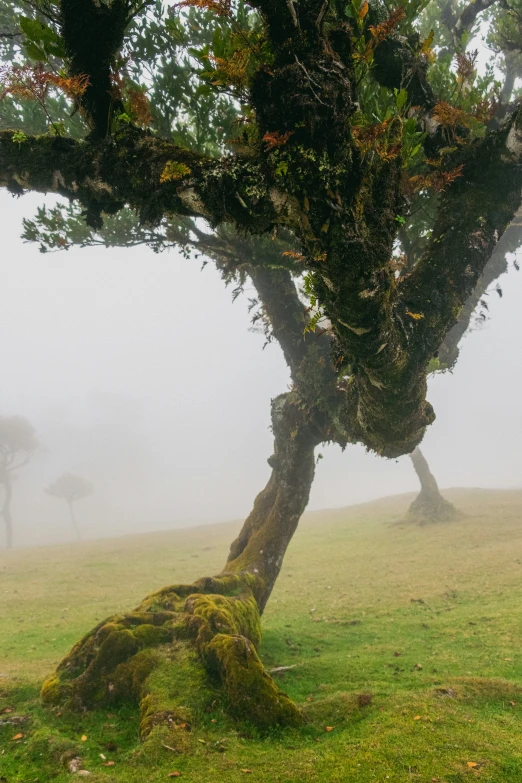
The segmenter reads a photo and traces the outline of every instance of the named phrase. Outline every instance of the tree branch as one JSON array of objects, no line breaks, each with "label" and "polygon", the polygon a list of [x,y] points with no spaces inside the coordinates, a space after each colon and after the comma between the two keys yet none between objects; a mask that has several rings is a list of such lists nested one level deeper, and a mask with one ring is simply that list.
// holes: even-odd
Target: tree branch
[{"label": "tree branch", "polygon": [[522,243],[522,213],[520,209],[514,221],[501,237],[491,257],[477,283],[471,295],[463,307],[456,324],[447,334],[438,352],[438,357],[442,364],[450,368],[456,364],[459,354],[459,343],[470,327],[471,320],[478,304],[493,283],[502,275],[508,271],[507,254],[516,250]]},{"label": "tree branch", "polygon": [[464,34],[470,31],[475,23],[479,15],[497,2],[499,0],[472,0],[463,10],[457,20],[452,31],[457,41],[461,41]]},{"label": "tree branch", "polygon": [[0,132],[0,185],[19,195],[25,189],[42,192],[55,192],[84,205],[88,224],[95,228],[101,228],[101,213],[113,214],[127,204],[136,211],[144,224],[157,225],[165,215],[174,214],[204,217],[214,224],[227,221],[255,233],[267,231],[277,224],[291,223],[299,218],[294,199],[275,189],[261,161],[231,157],[218,160],[192,152],[130,127],[109,139],[96,142],[77,142],[71,139],[42,136],[29,138],[18,144],[11,131]]}]

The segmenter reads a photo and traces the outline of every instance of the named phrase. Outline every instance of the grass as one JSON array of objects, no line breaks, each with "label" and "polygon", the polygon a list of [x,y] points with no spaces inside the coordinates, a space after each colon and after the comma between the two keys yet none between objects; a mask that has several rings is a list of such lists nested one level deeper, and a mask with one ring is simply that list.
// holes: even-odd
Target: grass
[{"label": "grass", "polygon": [[60,782],[75,778],[63,766],[63,755],[79,755],[92,783],[157,783],[176,770],[191,783],[231,783],[247,780],[269,783],[406,783],[468,783],[520,783],[522,779],[522,654],[522,491],[453,490],[445,493],[466,515],[453,524],[419,528],[401,521],[411,498],[403,496],[345,509],[307,513],[293,542],[265,616],[262,655],[266,667],[295,666],[279,677],[280,686],[305,708],[308,720],[304,728],[260,737],[243,726],[233,726],[218,704],[212,712],[202,710],[195,730],[183,737],[184,753],[175,753],[160,745],[137,742],[138,715],[132,708],[81,715],[61,715],[41,708],[38,698],[39,685],[75,641],[100,618],[138,603],[145,594],[170,582],[188,581],[219,570],[238,525],[232,524],[5,553],[0,556],[0,714],[0,722],[16,714],[29,718],[20,726],[0,725],[0,781],[9,783]]}]

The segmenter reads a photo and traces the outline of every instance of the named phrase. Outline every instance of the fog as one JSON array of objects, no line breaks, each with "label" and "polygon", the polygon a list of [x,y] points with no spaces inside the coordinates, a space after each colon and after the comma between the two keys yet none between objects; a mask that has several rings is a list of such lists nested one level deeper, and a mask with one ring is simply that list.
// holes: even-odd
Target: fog
[{"label": "fog", "polygon": [[[64,471],[76,472],[94,483],[95,493],[77,504],[78,519],[86,539],[242,518],[269,475],[266,459],[270,455],[269,400],[286,389],[290,378],[277,344],[263,348],[264,336],[251,332],[246,294],[235,301],[210,262],[202,272],[200,262],[183,259],[175,250],[157,255],[147,248],[121,249],[79,248],[43,256],[36,245],[21,242],[22,218],[32,216],[45,199],[35,193],[16,200],[0,191],[2,246],[0,302],[0,415],[24,415],[35,427],[43,449],[18,473],[13,502],[16,547],[71,539],[65,504],[43,492],[45,487]],[[489,295],[490,317],[483,328],[465,337],[456,371],[431,378],[429,394],[438,418],[425,437],[423,450],[441,486],[518,487],[522,485],[520,446],[522,438],[521,390],[522,276],[513,269],[501,281],[504,296]],[[417,481],[408,457],[388,461],[366,453],[362,447],[349,446],[343,454],[338,447],[323,447],[310,502],[310,509],[342,506],[417,489]]]}]

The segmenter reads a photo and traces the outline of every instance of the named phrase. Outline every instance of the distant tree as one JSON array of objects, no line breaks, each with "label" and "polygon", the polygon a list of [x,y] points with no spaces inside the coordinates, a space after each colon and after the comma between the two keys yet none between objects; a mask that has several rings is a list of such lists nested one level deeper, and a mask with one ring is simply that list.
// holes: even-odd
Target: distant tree
[{"label": "distant tree", "polygon": [[65,500],[69,509],[71,523],[76,533],[77,539],[81,540],[81,535],[74,511],[74,503],[92,494],[94,490],[92,483],[82,477],[76,475],[71,473],[65,472],[48,487],[44,491],[53,496]]},{"label": "distant tree", "polygon": [[2,417],[0,419],[0,484],[3,488],[4,498],[1,512],[4,519],[6,548],[11,549],[13,545],[13,531],[11,510],[12,492],[12,487],[15,471],[28,463],[39,446],[33,426],[24,418],[20,416]]}]

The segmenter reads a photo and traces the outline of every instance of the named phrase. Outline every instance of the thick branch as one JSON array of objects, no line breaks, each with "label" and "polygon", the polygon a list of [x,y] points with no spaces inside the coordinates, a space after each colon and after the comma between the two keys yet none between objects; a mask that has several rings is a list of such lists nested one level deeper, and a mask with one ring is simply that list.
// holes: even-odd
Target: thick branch
[{"label": "thick branch", "polygon": [[520,209],[516,218],[500,239],[497,246],[478,281],[472,293],[461,310],[457,323],[448,333],[439,350],[438,357],[445,366],[452,367],[456,364],[459,354],[459,343],[470,327],[471,320],[478,304],[493,283],[503,274],[507,272],[508,266],[507,254],[516,250],[522,243],[522,214]]},{"label": "thick branch", "polygon": [[130,18],[129,0],[113,0],[109,3],[97,2],[90,0],[60,0],[60,18],[62,31],[69,59],[69,73],[74,76],[88,76],[89,80],[86,90],[79,101],[95,136],[103,138],[110,132],[111,118],[114,106],[122,103],[115,96],[111,75],[112,60],[123,45],[124,33]]},{"label": "thick branch", "polygon": [[479,15],[496,3],[498,0],[472,0],[464,9],[457,20],[452,31],[455,37],[459,41],[461,41],[464,34],[470,31],[475,23]]},{"label": "thick branch", "polygon": [[461,177],[455,181],[442,198],[437,219],[427,251],[415,270],[402,284],[402,297],[411,312],[418,313],[423,316],[410,325],[409,332],[422,349],[423,359],[437,351],[448,330],[456,321],[506,228],[512,221],[520,206],[522,186],[522,110],[519,110],[505,128],[474,144],[469,152]]},{"label": "thick branch", "polygon": [[254,232],[268,231],[276,222],[291,221],[293,200],[271,187],[266,172],[260,162],[231,157],[218,160],[194,153],[135,129],[129,129],[110,139],[96,142],[77,142],[71,139],[44,137],[31,137],[20,143],[13,142],[13,131],[0,132],[0,185],[18,194],[25,189],[43,192],[55,192],[78,201],[84,206],[90,226],[101,227],[101,212],[114,213],[127,204],[137,211],[142,222],[155,225],[166,215],[175,214],[205,217],[213,223],[228,221]]}]

